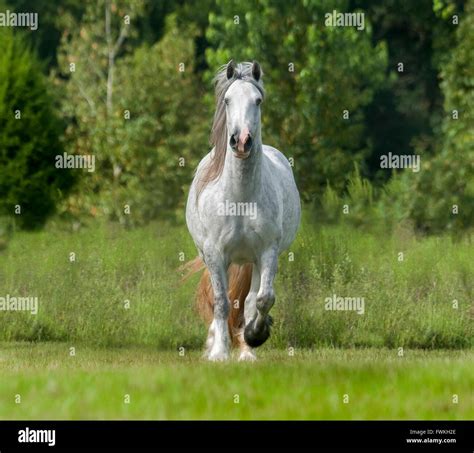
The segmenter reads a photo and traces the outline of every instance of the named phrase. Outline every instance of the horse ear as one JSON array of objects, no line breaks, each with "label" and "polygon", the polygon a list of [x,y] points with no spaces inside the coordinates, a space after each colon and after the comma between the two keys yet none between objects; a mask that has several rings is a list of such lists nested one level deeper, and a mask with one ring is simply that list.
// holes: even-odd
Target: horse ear
[{"label": "horse ear", "polygon": [[254,59],[252,66],[252,75],[257,82],[260,80],[261,74],[261,69],[260,64],[256,61]]},{"label": "horse ear", "polygon": [[227,79],[231,79],[234,75],[235,69],[235,64],[233,59],[232,59],[228,62],[227,66],[227,70],[226,75],[227,73]]}]

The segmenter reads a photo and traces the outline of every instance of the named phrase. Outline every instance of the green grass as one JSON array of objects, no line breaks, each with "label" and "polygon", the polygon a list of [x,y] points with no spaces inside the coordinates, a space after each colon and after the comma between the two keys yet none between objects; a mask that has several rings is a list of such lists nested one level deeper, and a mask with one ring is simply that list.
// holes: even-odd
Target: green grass
[{"label": "green grass", "polygon": [[[276,284],[277,301],[272,312],[275,322],[272,336],[266,348],[369,347],[447,349],[471,348],[474,344],[473,282],[474,278],[473,246],[468,237],[455,243],[450,237],[415,237],[411,231],[402,228],[390,235],[368,233],[344,225],[318,227],[305,220],[289,253],[282,254]],[[56,228],[34,233],[20,232],[15,235],[6,249],[0,252],[0,296],[38,296],[40,312],[36,316],[26,313],[0,312],[0,341],[77,341],[96,346],[150,346],[166,350],[182,346],[196,350],[201,348],[205,337],[205,328],[194,311],[193,296],[198,276],[181,286],[177,269],[183,262],[197,255],[194,246],[185,227],[156,223],[143,228],[127,230],[117,225],[98,225],[73,233]],[[333,295],[365,298],[365,312],[362,316],[352,312],[332,312],[324,309],[325,298]],[[69,260],[71,251],[77,255],[74,263]],[[398,260],[400,251],[404,254],[403,261]],[[455,298],[459,308],[452,308]],[[130,309],[124,308],[129,299]]]},{"label": "green grass", "polygon": [[[402,358],[396,350],[381,349],[349,350],[328,349],[314,350],[296,350],[294,357],[281,350],[267,350],[261,353],[258,362],[252,364],[233,361],[222,364],[206,363],[195,350],[180,356],[177,351],[165,352],[145,347],[97,349],[74,344],[58,344],[1,343],[0,348],[0,419],[382,419],[472,419],[474,415],[474,353],[465,351],[435,351],[405,350]],[[75,345],[76,355],[71,357],[68,350]],[[124,404],[125,395],[130,395],[130,404]],[[14,401],[17,395],[21,395],[21,404]],[[453,395],[458,395],[458,404],[453,403]],[[349,403],[343,403],[344,395],[348,395]],[[239,395],[239,402],[235,403],[235,395]]]},{"label": "green grass", "polygon": [[[239,363],[209,364],[200,358],[207,331],[194,310],[193,297],[198,275],[181,285],[177,268],[196,253],[185,227],[158,223],[129,231],[117,225],[99,225],[72,233],[54,227],[41,232],[18,232],[0,254],[0,296],[38,296],[39,314],[0,312],[0,419],[432,419],[464,419],[474,417],[473,318],[473,247],[468,238],[455,242],[449,237],[417,237],[405,228],[385,237],[345,226],[317,227],[305,221],[290,251],[282,255],[276,283],[277,301],[272,312],[275,322],[271,338],[258,352],[260,359],[256,364]],[[334,295],[365,298],[365,314],[324,310],[325,298]],[[76,347],[76,357],[69,356],[69,347]],[[294,357],[288,355],[289,346],[297,349]],[[184,358],[177,353],[180,346],[186,348]],[[130,394],[131,404],[124,404],[124,395]],[[459,404],[453,404],[453,394],[459,395]],[[77,255],[74,263],[69,260],[71,251]],[[21,395],[21,405],[15,402],[15,395]],[[349,404],[343,402],[344,394],[349,394]],[[399,348],[404,348],[404,357],[398,357]],[[233,403],[236,393],[241,401]],[[405,260],[397,260],[401,251]]]}]

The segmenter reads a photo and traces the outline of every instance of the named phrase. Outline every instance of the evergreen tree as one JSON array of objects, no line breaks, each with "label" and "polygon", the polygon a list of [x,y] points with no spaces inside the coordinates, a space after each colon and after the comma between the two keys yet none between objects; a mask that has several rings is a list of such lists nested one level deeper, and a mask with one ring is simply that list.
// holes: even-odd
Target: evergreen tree
[{"label": "evergreen tree", "polygon": [[29,228],[41,226],[53,211],[62,193],[68,190],[73,182],[71,173],[65,169],[56,169],[55,164],[55,156],[64,152],[60,139],[63,128],[54,111],[51,91],[42,73],[40,65],[35,56],[21,38],[13,33],[11,29],[2,26],[0,30],[0,215],[14,216],[19,226]]}]

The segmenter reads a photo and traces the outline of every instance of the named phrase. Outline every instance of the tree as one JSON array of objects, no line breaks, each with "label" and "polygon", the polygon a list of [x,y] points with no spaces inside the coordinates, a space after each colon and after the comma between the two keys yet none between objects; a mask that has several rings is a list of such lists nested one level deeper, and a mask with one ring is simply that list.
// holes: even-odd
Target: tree
[{"label": "tree", "polygon": [[82,16],[85,8],[83,0],[62,0],[59,2],[53,2],[49,0],[4,0],[8,3],[8,8],[18,13],[34,13],[38,14],[40,25],[36,31],[32,32],[23,30],[25,38],[34,48],[38,55],[38,57],[43,63],[42,68],[46,71],[57,63],[56,59],[57,51],[60,42],[64,16],[72,15],[78,19]]},{"label": "tree", "polygon": [[193,32],[177,28],[173,16],[169,16],[165,34],[158,44],[138,46],[136,24],[144,13],[143,4],[101,0],[89,6],[80,25],[72,22],[68,32],[64,35],[59,58],[61,73],[54,77],[63,94],[63,112],[69,123],[67,134],[73,152],[77,154],[94,154],[97,162],[97,171],[83,177],[77,191],[69,199],[63,210],[78,216],[87,213],[131,224],[138,224],[160,216],[169,216],[183,202],[183,187],[191,177],[193,159],[202,154],[207,141],[203,139],[202,126],[197,130],[203,110],[193,69],[194,53]]},{"label": "tree", "polygon": [[369,0],[351,0],[351,8],[362,8],[373,25],[373,39],[377,42],[386,41],[388,50],[389,83],[376,93],[372,101],[366,108],[367,134],[373,145],[373,152],[366,162],[368,173],[372,179],[384,181],[390,178],[391,172],[380,169],[380,156],[390,153],[398,155],[420,153],[424,155],[433,155],[437,150],[438,134],[443,115],[443,96],[439,84],[439,73],[455,44],[454,31],[451,21],[452,14],[462,12],[464,0],[419,0],[415,1],[391,0],[376,2]]},{"label": "tree", "polygon": [[7,28],[1,27],[0,32],[0,215],[7,215],[15,218],[20,227],[33,228],[41,226],[54,211],[56,203],[71,187],[73,183],[72,175],[69,170],[55,168],[55,157],[64,151],[60,139],[64,127],[58,119],[53,105],[54,99],[36,57],[22,39]]},{"label": "tree", "polygon": [[347,12],[348,2],[343,0],[289,2],[282,0],[270,0],[263,2],[218,0],[216,13],[211,12],[207,38],[213,47],[206,52],[209,65],[213,70],[230,60],[259,60],[262,65],[268,97],[262,105],[264,142],[275,146],[294,159],[298,185],[305,199],[313,199],[323,191],[328,180],[339,193],[345,186],[347,176],[352,170],[355,162],[360,162],[371,153],[371,144],[365,137],[364,110],[386,79],[386,50],[383,42],[373,46],[371,42],[371,25],[366,22],[364,30],[358,30],[354,27],[330,27],[325,25],[325,15],[335,9],[340,12]]},{"label": "tree", "polygon": [[198,79],[194,73],[194,31],[177,28],[174,16],[169,16],[164,37],[153,46],[144,45],[136,50],[133,55],[124,59],[120,67],[120,75],[117,80],[121,95],[119,102],[122,111],[130,110],[131,117],[117,133],[119,134],[120,152],[123,157],[123,176],[125,184],[122,188],[121,199],[133,203],[139,219],[146,220],[173,215],[177,210],[182,210],[193,171],[202,157],[209,151],[207,137],[210,126],[207,122],[208,113],[202,100],[202,90]]},{"label": "tree", "polygon": [[456,34],[457,44],[453,50],[449,61],[441,73],[442,81],[441,85],[445,98],[445,111],[441,149],[439,153],[424,162],[423,169],[413,183],[413,202],[409,211],[419,227],[430,232],[437,232],[447,230],[458,231],[473,227],[474,223],[474,60],[474,1],[470,0],[467,4],[465,13],[461,18]]}]

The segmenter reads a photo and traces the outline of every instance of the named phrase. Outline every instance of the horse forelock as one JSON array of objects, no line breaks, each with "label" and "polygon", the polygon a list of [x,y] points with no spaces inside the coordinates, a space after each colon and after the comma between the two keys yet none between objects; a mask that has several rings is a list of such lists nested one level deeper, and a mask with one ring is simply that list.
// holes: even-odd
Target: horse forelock
[{"label": "horse forelock", "polygon": [[227,136],[226,113],[224,101],[225,94],[231,85],[237,80],[242,80],[253,84],[260,92],[263,98],[265,94],[262,79],[255,80],[252,75],[252,69],[253,63],[249,62],[242,62],[235,65],[233,78],[227,79],[227,64],[220,67],[214,78],[215,89],[216,107],[210,138],[210,143],[214,146],[214,150],[207,164],[202,170],[197,183],[197,198],[207,184],[221,176],[224,167],[225,155],[227,148]]}]

